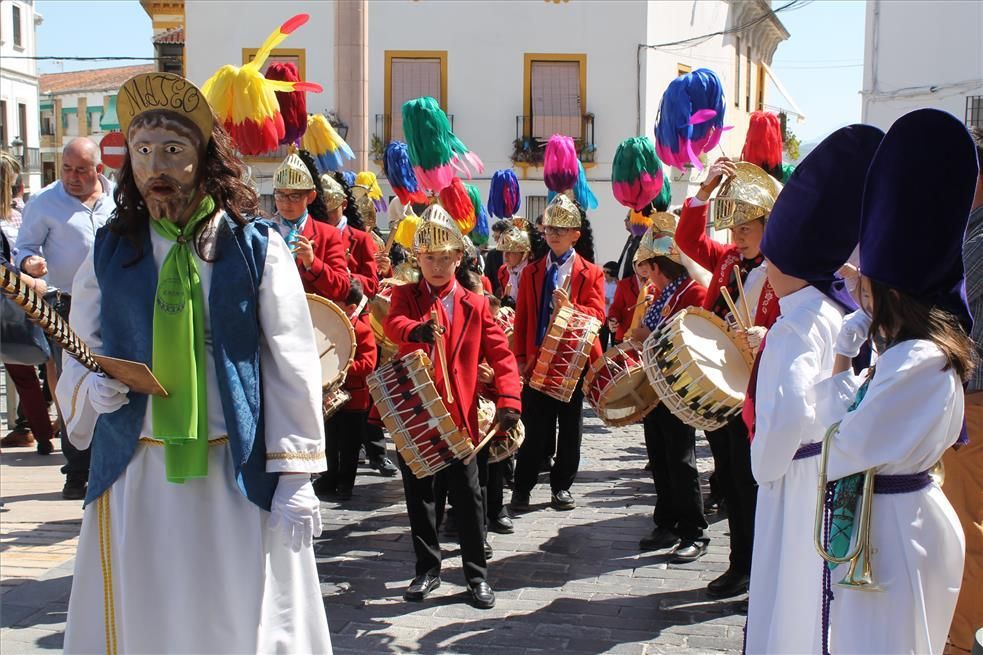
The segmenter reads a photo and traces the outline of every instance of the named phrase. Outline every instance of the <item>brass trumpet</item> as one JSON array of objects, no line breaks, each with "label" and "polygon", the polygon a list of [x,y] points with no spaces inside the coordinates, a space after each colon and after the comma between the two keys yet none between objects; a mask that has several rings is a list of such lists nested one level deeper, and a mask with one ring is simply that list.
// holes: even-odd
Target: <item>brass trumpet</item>
[{"label": "brass trumpet", "polygon": [[857,590],[870,591],[882,591],[874,582],[870,558],[871,552],[870,534],[871,528],[871,513],[874,487],[875,469],[865,471],[859,510],[855,515],[855,523],[856,533],[853,547],[848,553],[841,557],[830,554],[823,545],[824,513],[824,502],[827,486],[827,472],[830,442],[838,431],[841,422],[837,422],[828,429],[823,439],[819,473],[814,539],[815,546],[819,555],[827,562],[835,564],[850,563],[847,573],[837,585]]}]

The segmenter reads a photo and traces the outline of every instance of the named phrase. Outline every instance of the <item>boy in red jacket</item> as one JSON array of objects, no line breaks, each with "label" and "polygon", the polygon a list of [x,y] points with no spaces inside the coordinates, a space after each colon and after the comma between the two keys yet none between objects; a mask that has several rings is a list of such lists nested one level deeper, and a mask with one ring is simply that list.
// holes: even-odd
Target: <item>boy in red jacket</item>
[{"label": "boy in red jacket", "polygon": [[[484,435],[478,432],[477,403],[478,365],[483,359],[492,365],[497,396],[497,423],[501,431],[509,431],[519,421],[521,385],[515,361],[504,334],[492,317],[486,297],[467,290],[457,279],[465,251],[464,238],[447,212],[438,205],[432,205],[425,211],[414,239],[414,246],[423,278],[419,283],[394,287],[390,311],[384,325],[385,335],[399,346],[400,356],[418,349],[426,350],[434,363],[433,374],[436,387],[456,424],[476,445]],[[440,472],[456,511],[463,566],[473,605],[483,610],[495,605],[494,593],[486,581],[487,567],[484,551],[484,520],[477,462],[473,458],[468,464],[458,461]],[[441,551],[437,533],[435,502],[435,475],[417,479],[400,455],[399,459],[416,557],[416,574],[403,596],[406,600],[421,601],[440,584]],[[437,338],[443,339],[447,370],[442,370],[434,347]],[[437,310],[438,321],[431,319],[432,310]]]},{"label": "boy in red jacket", "polygon": [[313,162],[306,150],[288,155],[274,174],[274,195],[277,211],[272,220],[294,254],[305,292],[319,295],[338,303],[343,303],[349,294],[351,282],[340,231],[326,222],[328,214]]},{"label": "boy in red jacket", "polygon": [[[769,328],[779,316],[778,298],[767,282],[760,246],[767,218],[781,188],[780,184],[761,169],[749,163],[720,158],[711,166],[706,180],[695,197],[686,201],[674,236],[680,250],[714,275],[702,306],[727,320],[730,316],[720,290],[721,286],[727,287],[732,297],[737,299],[738,289],[734,266],[738,266],[756,327]],[[741,416],[737,416],[721,428],[707,433],[715,465],[715,478],[727,507],[730,536],[730,566],[726,572],[708,584],[706,593],[713,597],[729,597],[747,591],[751,564],[757,486],[751,471],[748,430]],[[730,229],[734,243],[727,245],[715,241],[706,234],[708,201],[712,192],[720,185],[726,174],[727,178],[714,201],[713,216],[715,230]]]},{"label": "boy in red jacket", "polygon": [[350,395],[350,400],[339,410],[325,421],[327,471],[312,484],[318,496],[333,493],[338,500],[347,500],[351,498],[357,470],[359,453],[367,423],[370,397],[365,378],[375,369],[377,361],[377,347],[361,291],[354,287],[342,308],[349,317],[355,332],[355,356],[349,368],[342,388]]},{"label": "boy in red jacket", "polygon": [[[653,517],[655,527],[649,536],[641,540],[640,547],[644,550],[672,549],[669,561],[673,563],[693,562],[705,554],[708,542],[704,532],[708,525],[703,513],[703,505],[695,452],[695,429],[687,425],[669,411],[665,404],[660,404],[643,419],[646,448],[657,496]],[[678,312],[688,307],[703,307],[707,289],[689,276],[671,236],[660,236],[651,231],[642,238],[635,256],[636,268],[662,289],[646,312],[642,323],[628,335],[639,344]]]},{"label": "boy in red jacket", "polygon": [[[579,207],[564,194],[558,194],[547,207],[543,216],[544,231],[549,250],[546,256],[531,262],[522,273],[515,317],[513,341],[520,371],[527,380],[534,369],[554,309],[569,304],[603,322],[605,318],[604,277],[601,268],[592,263],[593,245],[589,223]],[[556,459],[550,471],[551,503],[556,510],[572,510],[576,504],[569,490],[579,469],[582,426],[583,391],[579,385],[569,401],[564,403],[534,389],[527,384],[523,390],[522,406],[526,437],[518,456],[511,506],[515,511],[529,511],[530,494],[537,481],[540,466],[551,442],[556,440]],[[592,349],[591,360],[601,356],[600,339],[595,339]]]}]

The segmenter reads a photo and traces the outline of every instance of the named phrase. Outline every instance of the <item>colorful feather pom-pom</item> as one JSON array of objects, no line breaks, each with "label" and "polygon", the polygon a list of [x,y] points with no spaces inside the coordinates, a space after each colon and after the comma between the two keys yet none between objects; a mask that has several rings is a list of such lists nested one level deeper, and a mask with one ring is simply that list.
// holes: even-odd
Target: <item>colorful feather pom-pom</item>
[{"label": "colorful feather pom-pom", "polygon": [[780,119],[775,113],[764,111],[755,111],[750,115],[747,135],[741,156],[742,160],[756,165],[766,170],[777,168],[782,162],[782,156],[783,146]]},{"label": "colorful feather pom-pom", "polygon": [[642,236],[649,230],[652,225],[652,220],[648,214],[632,209],[629,214],[629,231],[634,236]]},{"label": "colorful feather pom-pom", "polygon": [[639,212],[656,198],[665,184],[661,163],[651,140],[646,137],[633,137],[622,141],[615,154],[612,169],[612,180],[613,194],[620,204]]},{"label": "colorful feather pom-pom", "polygon": [[228,65],[222,67],[202,85],[202,92],[241,153],[245,155],[259,155],[275,150],[285,137],[286,130],[276,95],[276,91],[289,92],[301,91],[322,92],[322,86],[310,82],[278,81],[265,78],[260,71],[273,49],[283,41],[289,34],[308,21],[310,15],[300,14],[286,21],[267,38],[252,61],[240,67]]},{"label": "colorful feather pom-pom", "polygon": [[[275,92],[284,125],[285,133],[280,143],[284,144],[295,143],[299,141],[307,129],[307,107],[305,91],[294,91],[290,92],[279,91]],[[269,65],[265,75],[266,79],[278,81],[295,82],[301,81],[296,64],[292,62],[274,62]]]},{"label": "colorful feather pom-pom", "polygon": [[314,114],[307,117],[307,129],[302,140],[302,148],[311,152],[315,159],[320,173],[324,173],[339,170],[343,168],[345,160],[354,160],[354,153],[348,145],[335,130],[323,114]]},{"label": "colorful feather pom-pom", "polygon": [[454,220],[463,235],[467,235],[474,229],[476,220],[475,208],[467,190],[459,177],[453,177],[450,183],[438,193],[440,204]]},{"label": "colorful feather pom-pom", "polygon": [[557,134],[553,134],[547,143],[545,150],[543,163],[544,181],[548,189],[556,193],[561,193],[574,188],[578,180],[579,172],[578,168],[579,162],[575,145],[571,137]]},{"label": "colorful feather pom-pom", "polygon": [[374,201],[382,199],[383,195],[382,191],[378,183],[376,174],[371,171],[361,171],[356,175],[355,182],[356,185],[367,187],[369,190],[368,197]]},{"label": "colorful feather pom-pom", "polygon": [[725,107],[723,89],[719,79],[712,70],[701,68],[673,79],[665,91],[661,100],[655,131],[656,137],[656,151],[662,161],[679,169],[691,165],[700,170],[704,169],[699,157],[717,146],[725,128],[723,124]]},{"label": "colorful feather pom-pom", "polygon": [[471,200],[475,215],[475,225],[469,236],[474,244],[479,247],[487,244],[490,236],[489,215],[481,199],[480,190],[475,186],[471,184],[464,185]]},{"label": "colorful feather pom-pom", "polygon": [[671,191],[669,181],[665,181],[659,193],[651,204],[655,211],[662,212],[668,211],[671,200]]},{"label": "colorful feather pom-pom", "polygon": [[340,171],[340,172],[347,186],[350,187],[354,186],[356,182],[356,173],[348,170]]},{"label": "colorful feather pom-pom", "polygon": [[[578,161],[578,174],[576,182],[572,189],[568,189],[566,193],[578,204],[585,210],[590,210],[597,209],[599,205],[598,200],[589,185],[583,165]],[[558,193],[550,189],[547,194],[547,203],[551,202]]]},{"label": "colorful feather pom-pom", "polygon": [[510,169],[504,169],[494,172],[490,185],[487,207],[490,214],[495,217],[501,219],[511,218],[518,212],[521,202],[520,187],[514,172]]},{"label": "colorful feather pom-pom", "polygon": [[392,141],[386,147],[383,162],[385,174],[393,191],[403,205],[412,203],[421,204],[426,203],[426,194],[420,187],[409,158],[407,146],[404,142]]},{"label": "colorful feather pom-pom", "polygon": [[450,185],[455,177],[455,170],[470,179],[471,173],[466,164],[470,165],[477,173],[485,170],[480,158],[469,150],[452,131],[447,116],[433,97],[423,97],[405,102],[402,107],[403,128],[405,133],[409,156],[419,183],[426,189],[439,193]]},{"label": "colorful feather pom-pom", "polygon": [[412,250],[415,235],[420,223],[421,219],[412,212],[406,212],[397,225],[394,237],[394,241],[408,250]]}]

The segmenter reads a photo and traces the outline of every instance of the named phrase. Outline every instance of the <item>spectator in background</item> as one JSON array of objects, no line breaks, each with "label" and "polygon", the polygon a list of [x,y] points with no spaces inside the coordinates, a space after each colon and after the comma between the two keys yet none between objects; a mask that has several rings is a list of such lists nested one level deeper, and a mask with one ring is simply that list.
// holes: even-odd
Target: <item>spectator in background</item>
[{"label": "spectator in background", "polygon": [[[983,367],[978,367],[966,386],[965,405],[965,419],[969,440],[969,444],[948,449],[942,457],[946,477],[942,489],[960,520],[965,536],[965,562],[962,584],[949,634],[949,640],[953,653],[970,653],[974,648],[974,634],[983,624],[983,503],[979,502],[983,494]],[[963,256],[966,279],[966,296],[975,321],[971,335],[979,356],[983,356],[983,172],[977,177],[977,185],[963,245]],[[974,127],[971,131],[976,146],[978,161],[983,165],[983,129]]]},{"label": "spectator in background", "polygon": [[[605,317],[609,314],[610,309],[613,302],[618,281],[618,262],[610,261],[603,265],[604,279],[605,309]],[[600,330],[599,335],[601,342],[602,350],[606,351],[614,342],[613,336],[608,326],[607,320],[605,321]]]},{"label": "spectator in background", "polygon": [[492,292],[494,296],[501,298],[504,292],[497,274],[499,270],[504,263],[504,254],[498,250],[497,245],[503,234],[512,226],[507,220],[498,220],[492,225],[491,230],[495,245],[497,246],[493,249],[489,249],[485,255],[484,266],[485,276],[491,284],[492,288]]},{"label": "spectator in background", "polygon": [[[37,453],[47,455],[53,451],[52,438],[52,428],[48,415],[47,403],[35,367],[31,365],[3,364],[20,398],[17,414],[18,418],[13,430],[0,441],[0,446],[6,447],[27,446],[37,443]],[[20,220],[20,213],[14,202],[18,192],[23,193],[23,184],[18,173],[19,167],[15,159],[4,153],[0,155],[0,262],[10,268],[16,252],[12,245]],[[46,291],[45,281],[21,274],[22,279],[27,286],[42,294]]]},{"label": "spectator in background", "polygon": [[635,274],[633,262],[634,255],[643,236],[634,236],[630,230],[630,213],[624,218],[624,228],[628,232],[628,236],[620,256],[616,264],[616,271],[620,271],[620,275],[616,273],[616,277],[622,279],[630,277]]},{"label": "spectator in background", "polygon": [[[40,191],[25,207],[16,245],[15,265],[24,273],[37,278],[45,278],[49,289],[47,298],[64,318],[69,319],[72,286],[77,270],[92,248],[97,230],[103,226],[115,209],[113,184],[102,174],[99,146],[87,138],[79,137],[70,141],[63,150],[63,160],[60,179]],[[78,450],[64,437],[61,445],[67,461],[62,471],[67,477],[62,493],[64,499],[81,500],[85,497],[89,468],[89,452]],[[52,343],[53,362],[48,365],[48,384],[53,390],[61,369],[61,349]]]}]

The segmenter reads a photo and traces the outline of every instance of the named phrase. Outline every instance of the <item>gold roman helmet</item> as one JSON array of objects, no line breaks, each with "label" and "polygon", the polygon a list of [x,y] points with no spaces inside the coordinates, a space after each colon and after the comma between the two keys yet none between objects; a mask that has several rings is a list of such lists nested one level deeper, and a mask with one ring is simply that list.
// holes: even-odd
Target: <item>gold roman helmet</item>
[{"label": "gold roman helmet", "polygon": [[322,197],[328,211],[334,211],[346,201],[347,197],[343,187],[330,173],[326,173],[320,176],[320,180],[322,187]]},{"label": "gold roman helmet", "polygon": [[680,252],[674,241],[673,236],[666,235],[653,225],[642,238],[633,258],[633,263],[636,264],[656,257],[663,256],[677,263],[682,264]]},{"label": "gold roman helmet", "polygon": [[283,161],[274,174],[273,187],[277,190],[304,190],[309,191],[315,188],[313,177],[301,158],[295,153],[290,153]]},{"label": "gold roman helmet", "polygon": [[357,210],[365,225],[366,230],[370,231],[377,225],[377,213],[374,202],[369,195],[371,190],[370,187],[357,184],[351,187],[351,192],[354,199]]},{"label": "gold roman helmet", "polygon": [[413,250],[417,256],[423,254],[459,250],[463,252],[468,252],[463,236],[452,218],[445,209],[438,204],[432,204],[424,211],[414,237]]},{"label": "gold roman helmet", "polygon": [[711,201],[710,213],[715,230],[729,229],[759,219],[766,220],[782,188],[780,183],[758,166],[745,162],[736,162],[736,174],[726,179],[721,185],[717,194]]},{"label": "gold roman helmet", "polygon": [[543,217],[543,225],[549,227],[570,228],[579,230],[582,226],[581,215],[579,210],[574,202],[566,194],[557,194],[545,209]]},{"label": "gold roman helmet", "polygon": [[515,227],[511,227],[504,232],[497,242],[496,249],[500,252],[514,252],[525,253],[531,251],[531,244],[528,234],[525,230]]},{"label": "gold roman helmet", "polygon": [[133,120],[139,115],[148,111],[161,110],[180,114],[196,126],[202,135],[204,144],[209,142],[215,118],[210,106],[201,90],[188,80],[176,74],[159,72],[151,72],[134,76],[125,82],[118,91],[116,109],[122,133],[128,139],[128,131]]},{"label": "gold roman helmet", "polygon": [[652,223],[651,230],[662,235],[672,236],[675,234],[678,218],[676,215],[670,212],[653,212],[650,216]]}]

